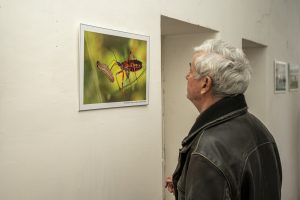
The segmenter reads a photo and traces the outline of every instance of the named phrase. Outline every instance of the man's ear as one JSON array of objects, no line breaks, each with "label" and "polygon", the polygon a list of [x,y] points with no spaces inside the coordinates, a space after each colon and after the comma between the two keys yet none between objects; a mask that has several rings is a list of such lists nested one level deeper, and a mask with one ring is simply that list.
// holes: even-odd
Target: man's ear
[{"label": "man's ear", "polygon": [[201,90],[201,94],[204,94],[211,90],[212,86],[212,82],[213,84],[211,77],[207,76],[206,76],[202,78]]}]

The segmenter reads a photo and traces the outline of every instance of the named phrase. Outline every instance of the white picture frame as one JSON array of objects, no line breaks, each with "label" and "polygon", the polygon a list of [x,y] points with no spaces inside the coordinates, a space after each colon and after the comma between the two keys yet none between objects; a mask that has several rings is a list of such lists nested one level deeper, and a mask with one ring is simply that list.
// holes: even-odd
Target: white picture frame
[{"label": "white picture frame", "polygon": [[79,59],[79,111],[97,109],[122,107],[148,105],[149,101],[150,45],[150,37],[143,35],[104,28],[84,24],[80,24]]},{"label": "white picture frame", "polygon": [[293,64],[289,63],[289,90],[292,91],[298,91],[299,85],[299,65],[295,64]]},{"label": "white picture frame", "polygon": [[281,61],[275,60],[274,63],[274,92],[277,93],[286,93],[288,90],[288,63]]}]

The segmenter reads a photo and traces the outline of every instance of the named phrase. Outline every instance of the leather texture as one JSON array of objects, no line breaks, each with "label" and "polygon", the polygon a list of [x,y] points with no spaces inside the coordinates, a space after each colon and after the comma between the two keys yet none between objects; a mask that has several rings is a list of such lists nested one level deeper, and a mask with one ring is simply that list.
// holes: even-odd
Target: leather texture
[{"label": "leather texture", "polygon": [[224,98],[213,105],[199,116],[188,135],[182,142],[182,147],[179,151],[179,155],[178,164],[173,175],[173,182],[175,189],[175,196],[177,200],[277,200],[281,199],[281,193],[282,175],[280,159],[276,144],[272,136],[264,125],[254,116],[247,111],[247,106],[243,94]]}]

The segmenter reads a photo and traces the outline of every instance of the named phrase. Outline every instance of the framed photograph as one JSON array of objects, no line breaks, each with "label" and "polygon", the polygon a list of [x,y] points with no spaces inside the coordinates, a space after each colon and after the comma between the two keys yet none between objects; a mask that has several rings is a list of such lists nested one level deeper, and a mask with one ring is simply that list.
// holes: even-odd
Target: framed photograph
[{"label": "framed photograph", "polygon": [[290,91],[298,91],[299,83],[299,65],[293,64],[289,64],[289,87]]},{"label": "framed photograph", "polygon": [[276,61],[274,63],[274,70],[275,78],[274,76],[275,82],[275,93],[285,93],[288,89],[288,64],[286,62]]},{"label": "framed photograph", "polygon": [[142,35],[114,30],[82,24],[80,26],[80,39],[79,60],[80,64],[79,68],[80,96],[80,103],[79,110],[101,109],[106,108],[144,105],[148,105],[149,77],[149,40],[149,36]]}]

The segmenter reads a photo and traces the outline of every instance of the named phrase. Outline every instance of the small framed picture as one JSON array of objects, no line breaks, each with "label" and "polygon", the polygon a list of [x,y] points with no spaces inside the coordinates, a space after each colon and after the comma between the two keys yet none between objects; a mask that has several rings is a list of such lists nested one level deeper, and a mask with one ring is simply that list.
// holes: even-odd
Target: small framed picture
[{"label": "small framed picture", "polygon": [[148,105],[149,69],[149,51],[150,47],[149,42],[150,38],[148,36],[125,32],[82,24],[80,25],[79,74],[79,85],[80,101],[79,110],[85,110],[109,108],[118,107]]},{"label": "small framed picture", "polygon": [[289,64],[289,90],[292,91],[298,91],[299,83],[299,65],[293,64]]},{"label": "small framed picture", "polygon": [[275,93],[285,93],[288,89],[288,64],[285,62],[279,61],[275,61],[274,64],[274,75]]}]

